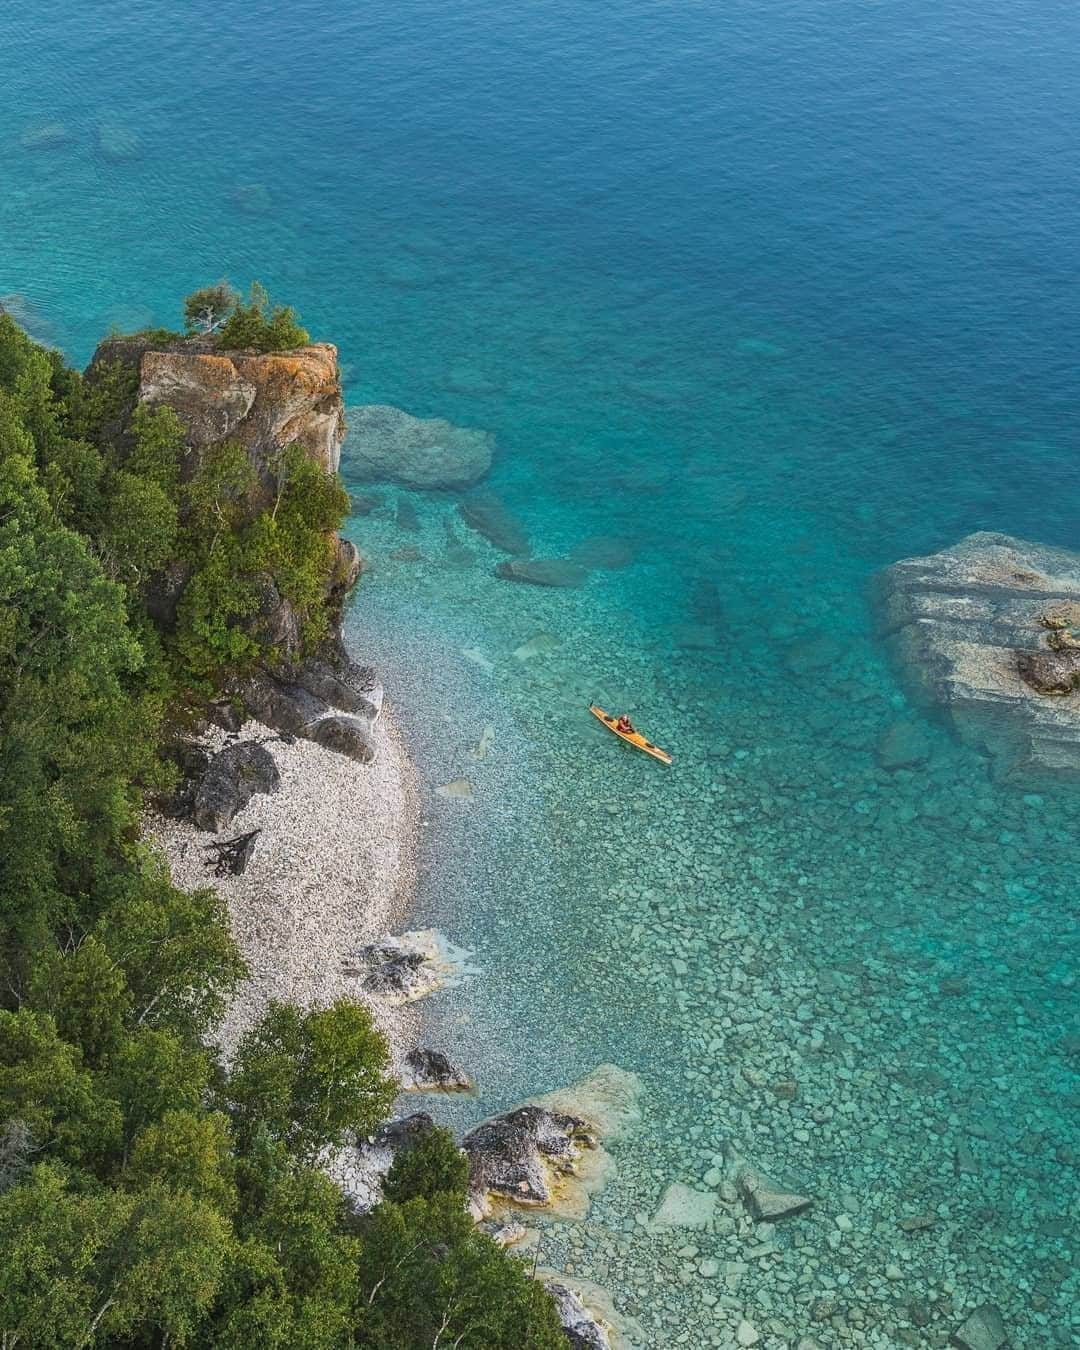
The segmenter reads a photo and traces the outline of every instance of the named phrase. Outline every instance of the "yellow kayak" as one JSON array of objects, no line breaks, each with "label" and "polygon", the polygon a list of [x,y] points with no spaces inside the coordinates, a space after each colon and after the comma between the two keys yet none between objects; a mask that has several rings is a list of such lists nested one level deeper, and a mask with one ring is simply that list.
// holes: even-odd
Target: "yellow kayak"
[{"label": "yellow kayak", "polygon": [[618,719],[611,715],[595,704],[590,704],[589,711],[594,715],[611,731],[625,742],[641,750],[664,763],[670,765],[672,761],[672,756],[652,743],[643,735],[639,732],[625,732],[618,729],[617,724]]}]

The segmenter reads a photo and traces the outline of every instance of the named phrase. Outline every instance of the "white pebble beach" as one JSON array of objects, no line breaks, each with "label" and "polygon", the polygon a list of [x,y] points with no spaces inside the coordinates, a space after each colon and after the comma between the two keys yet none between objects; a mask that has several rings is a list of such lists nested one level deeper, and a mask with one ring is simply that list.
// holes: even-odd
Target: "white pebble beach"
[{"label": "white pebble beach", "polygon": [[[197,829],[193,823],[150,814],[146,830],[165,852],[176,884],[188,889],[212,884],[226,900],[233,934],[251,973],[239,988],[220,1029],[220,1044],[226,1059],[271,999],[321,1007],[344,995],[366,1001],[390,1045],[394,1063],[415,1042],[415,1013],[407,1007],[389,1007],[377,999],[364,999],[358,977],[344,974],[344,959],[364,943],[401,928],[415,890],[418,811],[415,774],[389,709],[385,709],[373,733],[378,750],[373,763],[361,764],[304,739],[285,745],[275,732],[253,721],[243,726],[239,739],[265,742],[282,778],[278,792],[256,794],[220,836]],[[252,857],[242,875],[217,878],[206,867],[205,845],[218,838],[230,838],[257,829],[261,831]],[[225,732],[215,732],[207,748],[225,744]]]}]

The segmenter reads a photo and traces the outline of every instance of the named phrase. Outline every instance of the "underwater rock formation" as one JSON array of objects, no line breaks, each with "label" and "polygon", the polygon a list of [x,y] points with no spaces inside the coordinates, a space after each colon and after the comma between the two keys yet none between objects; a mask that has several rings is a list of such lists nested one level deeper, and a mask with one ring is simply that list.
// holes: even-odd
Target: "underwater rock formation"
[{"label": "underwater rock formation", "polygon": [[518,519],[494,493],[484,492],[466,498],[459,504],[459,512],[465,524],[482,535],[496,548],[513,555],[526,555],[530,550],[530,543],[524,527]]},{"label": "underwater rock formation", "polygon": [[961,738],[989,752],[999,778],[1080,774],[1080,664],[1072,651],[1071,625],[1080,623],[1080,554],[999,534],[979,532],[936,554],[899,561],[878,576],[875,596],[881,630],[914,697],[926,706],[943,709]]},{"label": "underwater rock formation", "polygon": [[361,480],[393,482],[416,488],[444,489],[468,486],[480,480],[491,467],[495,439],[490,433],[478,429],[458,427],[443,419],[420,419],[390,405],[366,405],[349,409],[349,433],[346,452],[350,473]]},{"label": "underwater rock formation", "polygon": [[494,569],[496,576],[502,579],[516,581],[544,587],[567,588],[580,586],[587,578],[588,572],[582,565],[569,559],[513,559],[498,563]]}]

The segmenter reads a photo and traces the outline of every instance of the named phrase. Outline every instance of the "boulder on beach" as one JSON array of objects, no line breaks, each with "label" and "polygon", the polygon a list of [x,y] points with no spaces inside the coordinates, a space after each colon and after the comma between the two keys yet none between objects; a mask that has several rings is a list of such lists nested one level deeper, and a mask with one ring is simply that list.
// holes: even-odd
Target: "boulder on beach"
[{"label": "boulder on beach", "polygon": [[528,1104],[476,1126],[461,1142],[470,1165],[470,1187],[479,1213],[486,1213],[491,1198],[495,1197],[517,1205],[548,1206],[552,1204],[558,1177],[572,1172],[583,1148],[596,1148],[596,1140],[583,1119]]},{"label": "boulder on beach", "polygon": [[411,1002],[429,995],[444,986],[456,984],[474,972],[468,964],[470,953],[455,947],[435,930],[416,930],[396,936],[387,935],[356,950],[345,959],[344,974],[361,978],[363,990],[391,1005]]},{"label": "boulder on beach", "polygon": [[403,1058],[402,1086],[404,1090],[421,1092],[426,1091],[463,1092],[471,1090],[473,1084],[468,1075],[443,1052],[425,1047],[413,1047]]},{"label": "boulder on beach", "polygon": [[523,525],[499,497],[491,492],[470,495],[459,504],[459,513],[465,524],[482,535],[496,548],[513,555],[526,555],[530,549],[529,539]]},{"label": "boulder on beach", "polygon": [[913,697],[923,706],[944,712],[961,739],[988,752],[998,778],[1025,779],[1047,775],[1072,778],[1080,774],[1080,665],[1071,628],[1080,623],[1080,553],[993,533],[979,532],[936,554],[902,560],[885,569],[876,582],[875,599],[880,630]]},{"label": "boulder on beach", "polygon": [[582,565],[567,558],[551,559],[506,559],[495,566],[495,575],[499,578],[543,587],[564,588],[578,587],[587,579],[588,571]]},{"label": "boulder on beach", "polygon": [[640,1079],[634,1074],[604,1063],[575,1083],[540,1096],[476,1127],[461,1143],[470,1159],[470,1207],[477,1217],[487,1214],[493,1202],[542,1207],[564,1217],[584,1217],[592,1195],[603,1185],[614,1165],[601,1143],[633,1127],[639,1119]]},{"label": "boulder on beach", "polygon": [[371,725],[367,719],[347,714],[336,713],[322,718],[316,722],[310,733],[310,739],[327,749],[346,756],[360,763],[370,763],[376,756],[376,747],[372,738]]},{"label": "boulder on beach", "polygon": [[344,453],[350,474],[361,480],[393,482],[416,488],[445,489],[468,486],[480,480],[490,470],[494,448],[494,438],[488,431],[459,427],[441,418],[421,419],[390,405],[366,405],[348,409],[348,431]]},{"label": "boulder on beach", "polygon": [[265,746],[252,742],[240,742],[221,751],[211,759],[194,797],[193,819],[198,828],[216,833],[226,829],[257,792],[277,792],[280,787],[280,776],[272,756]]}]

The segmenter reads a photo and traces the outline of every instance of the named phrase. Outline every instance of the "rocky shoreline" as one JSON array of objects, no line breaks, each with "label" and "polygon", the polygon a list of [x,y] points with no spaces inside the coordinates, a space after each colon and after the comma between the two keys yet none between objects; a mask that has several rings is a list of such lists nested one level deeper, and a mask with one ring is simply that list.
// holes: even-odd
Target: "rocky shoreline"
[{"label": "rocky shoreline", "polygon": [[[307,740],[284,737],[253,721],[231,734],[216,730],[205,742],[207,749],[254,742],[271,756],[281,781],[277,790],[256,792],[217,835],[198,828],[193,820],[171,819],[157,812],[148,821],[148,831],[164,850],[176,884],[190,888],[214,884],[227,902],[234,937],[251,972],[228,1010],[219,1036],[226,1056],[272,998],[308,1006],[326,1004],[343,995],[363,998],[387,1038],[396,1065],[410,1047],[414,1018],[408,1007],[365,995],[349,970],[349,958],[360,944],[374,941],[402,924],[415,887],[415,846],[418,818],[416,777],[390,712],[384,711],[373,731],[379,753],[366,765]],[[214,877],[208,869],[207,847],[218,838],[245,835],[259,830],[249,862],[241,873]]]}]

